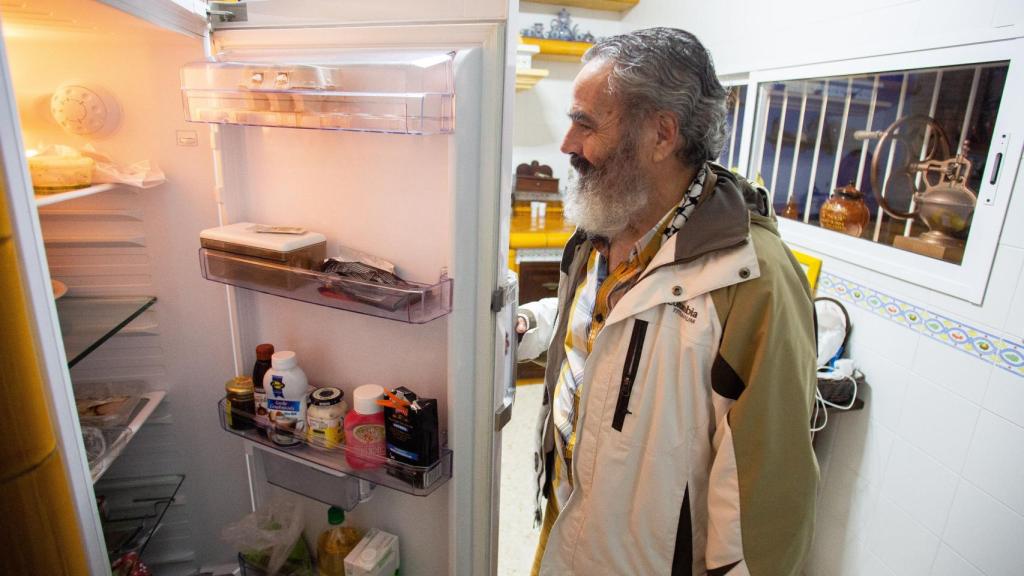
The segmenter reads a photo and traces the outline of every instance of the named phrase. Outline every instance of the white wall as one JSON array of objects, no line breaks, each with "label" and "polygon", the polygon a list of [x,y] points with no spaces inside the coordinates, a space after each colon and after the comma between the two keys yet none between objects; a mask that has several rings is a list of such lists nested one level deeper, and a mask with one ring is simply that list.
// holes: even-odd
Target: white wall
[{"label": "white wall", "polygon": [[[515,166],[535,160],[552,167],[555,177],[560,179],[560,186],[564,188],[570,167],[567,156],[558,150],[570,123],[567,116],[572,100],[572,82],[582,66],[578,63],[562,62],[534,58],[533,67],[548,70],[550,75],[543,79],[532,89],[516,93],[513,160]],[[623,31],[620,13],[569,8],[573,22],[579,25],[580,32],[590,31],[597,37],[614,35]],[[543,22],[547,31],[560,8],[556,6],[523,2],[513,25],[517,31],[531,27],[534,22]]]},{"label": "white wall", "polygon": [[[1024,425],[1024,379],[1021,372],[1008,370],[909,329],[864,305],[848,304],[854,327],[850,353],[867,377],[866,410],[833,417],[817,441],[822,477],[816,538],[807,575],[933,575],[988,576],[1024,573]],[[957,1],[953,0],[867,0],[860,3],[734,0],[713,3],[690,1],[644,0],[623,19],[626,29],[668,24],[691,30],[710,47],[720,74],[739,74],[751,71],[1016,37],[1024,34],[1024,3],[1014,0]],[[823,284],[818,295],[838,294],[834,287],[844,279],[864,288],[1019,347],[1024,335],[1024,231],[1008,224],[1024,220],[1024,195],[1019,191],[1012,200],[984,302],[977,306],[823,255]]]}]

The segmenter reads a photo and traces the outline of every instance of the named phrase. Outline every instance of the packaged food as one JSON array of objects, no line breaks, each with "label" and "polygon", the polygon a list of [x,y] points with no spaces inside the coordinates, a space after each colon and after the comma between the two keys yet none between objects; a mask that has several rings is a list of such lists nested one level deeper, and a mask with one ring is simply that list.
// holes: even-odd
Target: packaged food
[{"label": "packaged food", "polygon": [[344,510],[333,506],[328,509],[328,520],[330,527],[319,536],[317,550],[317,567],[319,576],[346,576],[344,564],[345,558],[358,544],[362,540],[362,535],[356,528],[344,525],[345,517]]},{"label": "packaged food", "polygon": [[373,527],[345,559],[345,572],[347,576],[393,576],[400,569],[400,554],[398,537]]},{"label": "packaged food", "polygon": [[262,432],[268,425],[266,395],[264,384],[265,373],[271,368],[271,359],[274,352],[274,348],[272,344],[264,343],[257,346],[255,351],[256,357],[252,373],[252,378],[254,389],[256,415],[255,422]]},{"label": "packaged food", "polygon": [[243,222],[201,231],[200,242],[202,247],[211,251],[211,257],[206,258],[211,276],[221,278],[235,284],[275,287],[292,290],[300,285],[300,280],[287,267],[318,271],[326,253],[326,237],[313,231],[300,234],[284,234],[266,233],[257,231],[258,224]]},{"label": "packaged food", "polygon": [[56,146],[42,154],[28,153],[28,165],[34,189],[39,194],[50,194],[91,185],[95,162],[92,158],[82,155],[76,150],[67,146]]},{"label": "packaged food", "polygon": [[[362,302],[380,308],[393,311],[410,305],[420,298],[419,292],[403,292],[403,288],[413,291],[419,289],[414,285],[406,282],[395,274],[393,264],[380,258],[347,248],[341,248],[338,255],[324,261],[321,271],[338,277],[343,281],[335,282],[326,281],[320,292],[323,296]],[[381,287],[394,288],[394,290],[379,289]]]},{"label": "packaged food", "polygon": [[298,365],[295,352],[289,351],[282,351],[272,354],[272,368],[264,376],[264,387],[267,398],[267,408],[270,425],[270,437],[277,445],[288,446],[299,444],[303,440],[306,417],[306,402],[308,394],[308,381],[305,374]]},{"label": "packaged food", "polygon": [[307,442],[314,447],[325,448],[335,448],[344,443],[344,431],[343,426],[344,418],[348,410],[348,406],[344,399],[344,393],[340,389],[331,387],[321,387],[313,390],[310,395],[306,414],[307,426]]},{"label": "packaged food", "polygon": [[[436,399],[419,397],[406,387],[398,387],[390,392],[387,399],[380,402],[384,407],[386,448],[388,458],[396,462],[426,469],[438,461],[439,455],[438,413]],[[429,471],[401,466],[388,466],[388,473],[418,487],[429,486],[436,478],[430,477]]]},{"label": "packaged food", "polygon": [[380,385],[368,384],[356,388],[353,392],[353,409],[346,415],[344,425],[346,444],[345,458],[348,465],[356,469],[366,469],[378,467],[384,463],[386,450],[385,445],[384,418],[383,409],[377,402],[383,395],[384,390]]},{"label": "packaged food", "polygon": [[238,376],[227,381],[225,385],[226,395],[225,409],[226,422],[229,427],[235,430],[249,430],[255,427],[256,406],[252,378],[247,376]]}]

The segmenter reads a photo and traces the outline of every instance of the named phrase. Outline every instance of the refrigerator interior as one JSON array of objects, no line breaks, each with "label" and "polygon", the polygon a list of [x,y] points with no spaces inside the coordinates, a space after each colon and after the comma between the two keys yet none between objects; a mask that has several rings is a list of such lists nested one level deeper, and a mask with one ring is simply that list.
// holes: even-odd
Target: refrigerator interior
[{"label": "refrigerator interior", "polygon": [[[200,566],[230,563],[234,555],[220,539],[221,528],[250,511],[250,494],[243,441],[221,429],[215,415],[225,382],[236,371],[250,373],[256,343],[272,342],[278,350],[294,350],[312,385],[342,387],[347,398],[358,384],[404,385],[423,396],[439,398],[442,443],[456,451],[454,478],[426,498],[379,487],[347,517],[356,527],[378,527],[400,536],[404,574],[439,574],[470,563],[470,542],[486,545],[489,539],[473,534],[477,505],[489,505],[489,498],[471,490],[491,459],[472,457],[492,442],[490,432],[473,437],[491,401],[490,385],[473,388],[493,372],[493,342],[476,338],[493,281],[503,263],[495,246],[478,241],[498,234],[498,195],[477,194],[487,171],[497,172],[498,144],[479,143],[480,86],[494,70],[481,65],[480,50],[462,50],[456,58],[457,116],[464,115],[465,135],[405,135],[245,126],[209,126],[184,121],[179,72],[184,64],[205,58],[202,39],[167,31],[98,3],[54,0],[3,9],[4,38],[26,148],[53,144],[92,145],[122,164],[151,159],[167,174],[167,183],[145,190],[123,188],[39,209],[51,277],[69,285],[69,296],[155,295],[156,304],[69,371],[74,388],[112,381],[138,382],[144,389],[166,391],[165,400],[108,471],[105,479],[183,473],[185,480],[144,558],[160,574],[188,574]],[[327,235],[329,256],[341,244],[391,260],[405,280],[433,284],[445,270],[454,280],[453,313],[420,326],[371,317],[224,286],[202,279],[197,261],[198,233],[203,229],[236,220],[301,226]],[[120,125],[108,138],[88,139],[65,133],[49,115],[52,91],[67,80],[102,87],[120,102]],[[307,540],[315,549],[315,537],[326,525],[326,505],[303,498]],[[230,32],[260,46],[279,40],[269,31]],[[376,41],[401,43],[393,33]]]},{"label": "refrigerator interior", "polygon": [[[94,2],[31,3],[24,11],[3,8],[4,37],[26,148],[63,144],[79,147],[89,143],[121,164],[152,160],[167,174],[167,183],[151,189],[122,188],[41,208],[40,219],[51,277],[68,285],[68,297],[144,295],[158,298],[155,305],[70,370],[75,391],[92,383],[139,382],[144,389],[166,391],[163,402],[103,478],[184,474],[186,479],[146,552],[149,562],[162,573],[188,573],[201,561],[230,558],[218,538],[221,525],[246,513],[249,506],[240,442],[220,431],[212,410],[232,369],[231,342],[223,289],[199,277],[193,247],[198,229],[217,225],[217,206],[213,199],[212,158],[205,131],[182,120],[178,70],[183,63],[203,58],[202,40],[169,32]],[[50,116],[50,96],[59,85],[70,80],[103,87],[121,104],[120,125],[108,138],[88,139],[64,132]],[[178,130],[197,135],[194,146],[178,146]]]}]

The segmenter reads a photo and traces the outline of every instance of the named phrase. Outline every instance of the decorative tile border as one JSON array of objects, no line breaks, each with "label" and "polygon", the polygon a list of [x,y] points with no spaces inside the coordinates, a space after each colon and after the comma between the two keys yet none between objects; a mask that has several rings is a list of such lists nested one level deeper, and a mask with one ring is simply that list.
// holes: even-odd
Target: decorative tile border
[{"label": "decorative tile border", "polygon": [[998,367],[1020,376],[1024,376],[1024,348],[1003,338],[990,334],[856,283],[829,273],[821,273],[817,289],[818,296],[829,296],[875,314],[966,353],[970,354]]}]

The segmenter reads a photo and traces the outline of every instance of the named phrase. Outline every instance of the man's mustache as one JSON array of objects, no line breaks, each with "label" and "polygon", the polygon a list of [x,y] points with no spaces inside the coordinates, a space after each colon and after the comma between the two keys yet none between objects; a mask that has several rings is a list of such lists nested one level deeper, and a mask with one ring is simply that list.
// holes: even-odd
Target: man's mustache
[{"label": "man's mustache", "polygon": [[575,153],[570,153],[570,165],[581,175],[587,174],[595,168],[594,165],[587,160],[582,156]]}]

